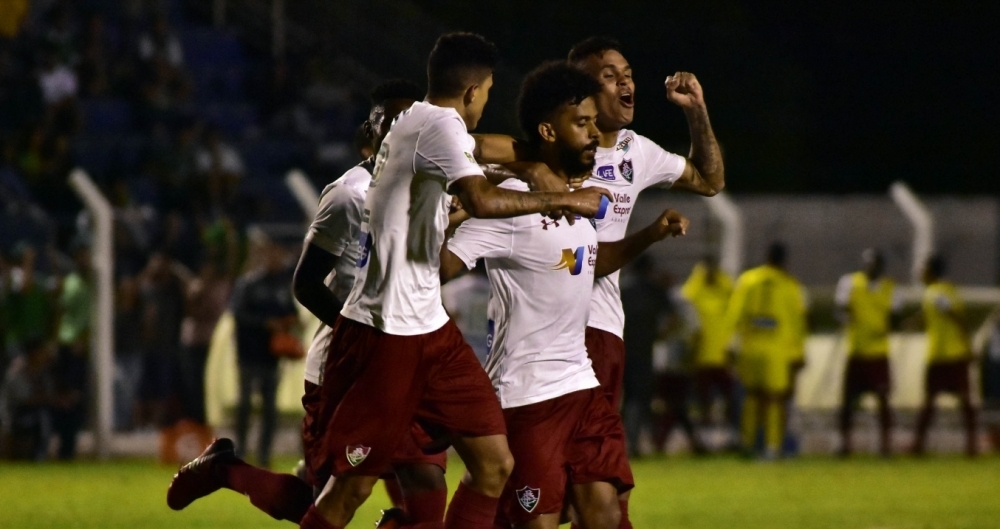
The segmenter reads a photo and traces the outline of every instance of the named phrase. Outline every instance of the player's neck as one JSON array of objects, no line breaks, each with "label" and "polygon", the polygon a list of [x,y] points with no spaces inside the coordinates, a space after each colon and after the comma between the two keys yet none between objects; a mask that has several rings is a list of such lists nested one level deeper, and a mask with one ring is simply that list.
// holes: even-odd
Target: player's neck
[{"label": "player's neck", "polygon": [[468,128],[468,120],[465,113],[466,109],[463,97],[454,98],[428,95],[425,100],[425,102],[435,106],[446,108],[451,108],[455,110],[463,120]]},{"label": "player's neck", "polygon": [[549,149],[541,148],[538,152],[539,161],[545,163],[554,174],[568,183],[571,176],[563,166],[560,159],[559,152],[555,149]]},{"label": "player's neck", "polygon": [[617,143],[617,139],[620,131],[620,129],[615,129],[613,130],[601,130],[599,136],[599,147],[604,148],[610,148],[614,147]]}]

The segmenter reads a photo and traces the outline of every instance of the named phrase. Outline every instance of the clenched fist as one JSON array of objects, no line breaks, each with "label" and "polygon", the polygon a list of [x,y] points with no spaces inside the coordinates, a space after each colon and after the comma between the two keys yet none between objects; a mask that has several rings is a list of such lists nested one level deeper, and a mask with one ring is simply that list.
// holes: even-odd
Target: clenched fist
[{"label": "clenched fist", "polygon": [[673,75],[667,77],[665,83],[667,99],[673,103],[683,108],[695,108],[704,107],[705,103],[702,87],[694,74],[687,72],[678,72]]},{"label": "clenched fist", "polygon": [[657,230],[660,240],[670,237],[684,236],[691,221],[675,210],[669,209],[664,211],[658,219],[656,223]]}]

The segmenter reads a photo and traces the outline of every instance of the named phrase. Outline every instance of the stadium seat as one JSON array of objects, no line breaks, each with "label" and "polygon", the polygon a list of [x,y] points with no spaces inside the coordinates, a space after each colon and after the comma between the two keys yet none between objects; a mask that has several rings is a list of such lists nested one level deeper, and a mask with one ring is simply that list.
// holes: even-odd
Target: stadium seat
[{"label": "stadium seat", "polygon": [[117,99],[93,99],[83,101],[81,105],[83,111],[85,124],[84,131],[88,134],[119,134],[127,132],[131,127],[132,121],[130,105],[126,101]]}]

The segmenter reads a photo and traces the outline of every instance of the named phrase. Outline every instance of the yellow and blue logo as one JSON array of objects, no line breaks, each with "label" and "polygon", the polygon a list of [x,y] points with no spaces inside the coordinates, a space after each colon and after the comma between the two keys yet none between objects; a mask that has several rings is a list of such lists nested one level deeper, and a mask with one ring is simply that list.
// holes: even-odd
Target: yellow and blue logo
[{"label": "yellow and blue logo", "polygon": [[582,272],[582,268],[584,263],[584,257],[585,247],[582,246],[575,249],[563,249],[560,261],[553,269],[556,270],[568,269],[572,275],[578,275]]}]

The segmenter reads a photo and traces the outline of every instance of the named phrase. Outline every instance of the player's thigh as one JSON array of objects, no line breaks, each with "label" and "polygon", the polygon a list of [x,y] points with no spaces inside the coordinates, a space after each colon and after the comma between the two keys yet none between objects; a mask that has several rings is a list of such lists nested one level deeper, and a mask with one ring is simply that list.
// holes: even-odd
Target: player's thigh
[{"label": "player's thigh", "polygon": [[764,384],[764,368],[765,364],[763,355],[752,353],[745,353],[740,355],[737,361],[737,373],[742,383],[748,390],[762,388]]},{"label": "player's thigh", "polygon": [[417,415],[420,423],[434,440],[447,435],[452,438],[501,436],[507,434],[503,413],[489,378],[471,348],[465,341],[456,325],[450,319],[445,326],[428,336],[427,353],[433,361],[433,368],[428,370],[424,392],[420,395]]},{"label": "player's thigh", "polygon": [[786,393],[790,389],[791,375],[791,370],[788,362],[777,354],[766,358],[764,362],[764,387],[769,393],[780,394]]},{"label": "player's thigh", "polygon": [[570,482],[574,485],[588,485],[594,483],[607,483],[612,485],[614,497],[633,488],[634,481],[627,455],[627,446],[625,433],[621,418],[601,396],[597,390],[589,390],[580,394],[578,405],[581,411],[567,447],[567,462]]},{"label": "player's thigh", "polygon": [[560,515],[556,514],[547,514],[538,517],[526,522],[513,524],[516,529],[557,529],[560,524]]}]

